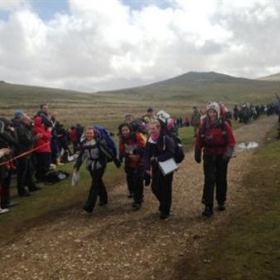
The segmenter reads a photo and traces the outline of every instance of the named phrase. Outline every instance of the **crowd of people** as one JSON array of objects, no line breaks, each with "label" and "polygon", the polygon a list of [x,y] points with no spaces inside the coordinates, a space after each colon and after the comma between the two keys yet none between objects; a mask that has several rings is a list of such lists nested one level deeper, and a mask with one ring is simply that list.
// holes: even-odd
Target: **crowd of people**
[{"label": "crowd of people", "polygon": [[[27,198],[32,193],[41,189],[38,183],[42,182],[53,164],[61,165],[62,151],[64,155],[79,154],[74,164],[73,175],[77,179],[83,162],[86,161],[86,167],[92,177],[88,197],[83,207],[84,211],[92,213],[98,201],[98,206],[105,206],[108,202],[108,194],[103,179],[108,162],[113,161],[118,169],[123,163],[126,176],[128,197],[132,199],[132,209],[140,210],[144,200],[144,186],[150,185],[153,193],[159,204],[159,218],[164,219],[169,218],[172,201],[172,188],[173,176],[179,162],[184,159],[176,160],[181,147],[181,143],[178,137],[178,127],[182,127],[182,121],[173,118],[165,111],[154,112],[153,108],[148,108],[146,114],[140,118],[136,118],[131,114],[126,115],[123,122],[118,126],[118,152],[109,146],[100,127],[90,126],[85,128],[79,124],[66,129],[56,119],[56,113],[50,114],[48,104],[42,104],[36,115],[32,118],[20,109],[16,111],[12,120],[0,119],[0,170],[1,204],[0,213],[5,213],[17,203],[11,201],[10,188],[12,175],[16,173],[16,185],[18,196]],[[216,188],[216,199],[219,211],[226,210],[227,191],[228,187],[227,178],[228,165],[233,152],[236,141],[233,134],[230,117],[227,109],[223,103],[209,102],[203,111],[194,106],[190,123],[194,128],[195,146],[194,159],[199,164],[203,159],[204,181],[202,195],[202,202],[205,207],[201,215],[208,217],[213,216],[214,194]]]},{"label": "crowd of people", "polygon": [[[165,219],[169,217],[172,203],[172,186],[174,173],[177,167],[173,159],[177,157],[178,143],[179,145],[177,123],[167,112],[161,110],[156,115],[150,107],[146,116],[138,119],[130,114],[125,116],[124,122],[120,124],[118,129],[119,145],[118,161],[113,160],[118,168],[124,163],[128,196],[133,199],[132,208],[137,211],[142,208],[144,186],[151,185],[151,190],[159,204],[159,219]],[[224,108],[216,102],[209,102],[206,107],[204,117],[200,116],[198,125],[194,128],[196,140],[195,149],[195,159],[199,164],[203,158],[204,175],[205,175],[202,199],[205,208],[201,214],[206,217],[213,216],[214,190],[216,186],[216,198],[218,205],[218,210],[222,211],[226,210],[227,188],[227,173],[228,165],[234,149],[235,140],[230,122],[226,118]],[[81,143],[81,150],[78,158],[74,166],[74,173],[76,177],[83,162],[86,159],[86,165],[92,179],[88,197],[83,208],[88,213],[92,213],[98,200],[99,207],[108,204],[108,195],[102,178],[109,160],[116,157],[103,143],[99,132],[92,127],[87,127],[84,139]],[[168,172],[162,167],[167,163]]]},{"label": "crowd of people", "polygon": [[[11,200],[10,188],[12,176],[16,175],[16,186],[18,197],[28,197],[32,193],[41,189],[38,183],[44,181],[46,175],[50,169],[56,165],[60,165],[61,153],[62,149],[67,154],[72,154],[69,147],[69,140],[72,130],[67,131],[55,118],[55,113],[50,114],[49,109],[47,104],[42,104],[35,116],[31,117],[22,110],[16,110],[12,119],[1,118],[0,121],[0,177],[0,190],[1,204],[0,213],[6,213],[10,207],[15,206],[17,203]],[[75,128],[76,134],[78,134],[78,129]]]}]

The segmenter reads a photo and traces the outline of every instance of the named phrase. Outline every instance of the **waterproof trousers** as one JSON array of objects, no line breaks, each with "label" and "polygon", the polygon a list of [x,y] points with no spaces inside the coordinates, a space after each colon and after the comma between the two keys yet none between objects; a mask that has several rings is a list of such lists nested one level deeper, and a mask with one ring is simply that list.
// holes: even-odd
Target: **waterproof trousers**
[{"label": "waterproof trousers", "polygon": [[91,209],[89,210],[93,210],[95,206],[98,196],[99,198],[99,202],[102,204],[107,204],[108,200],[108,197],[105,185],[104,186],[103,178],[105,167],[102,168],[94,170],[90,170],[90,174],[92,179],[91,186],[89,193],[88,198],[86,202],[85,207]]},{"label": "waterproof trousers", "polygon": [[166,175],[165,177],[159,169],[155,171],[154,172],[152,178],[152,183],[151,185],[153,194],[154,194],[159,202],[159,210],[162,214],[169,215],[172,202],[172,189],[173,173]]},{"label": "waterproof trousers", "polygon": [[224,160],[222,155],[212,156],[214,155],[203,155],[204,181],[204,185],[202,201],[206,206],[213,207],[214,194],[214,190],[216,186],[216,199],[219,205],[225,202],[227,197],[227,187],[228,189],[227,180],[228,161]]}]

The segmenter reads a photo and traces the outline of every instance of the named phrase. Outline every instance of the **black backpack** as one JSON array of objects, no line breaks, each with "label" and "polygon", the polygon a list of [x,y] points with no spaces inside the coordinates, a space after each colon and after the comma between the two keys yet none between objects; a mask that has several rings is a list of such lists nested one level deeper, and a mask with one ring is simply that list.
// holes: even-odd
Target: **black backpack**
[{"label": "black backpack", "polygon": [[183,148],[182,142],[179,137],[172,133],[167,133],[167,134],[174,142],[175,149],[174,154],[174,159],[176,163],[180,163],[184,160],[185,156],[185,154]]},{"label": "black backpack", "polygon": [[182,143],[179,137],[175,135],[172,135],[171,137],[173,140],[175,144],[175,148],[174,159],[176,163],[180,163],[184,160],[185,156],[185,153],[184,152]]},{"label": "black backpack", "polygon": [[71,175],[67,172],[62,170],[57,170],[49,172],[43,176],[43,182],[50,184],[54,184],[64,180],[70,176]]}]

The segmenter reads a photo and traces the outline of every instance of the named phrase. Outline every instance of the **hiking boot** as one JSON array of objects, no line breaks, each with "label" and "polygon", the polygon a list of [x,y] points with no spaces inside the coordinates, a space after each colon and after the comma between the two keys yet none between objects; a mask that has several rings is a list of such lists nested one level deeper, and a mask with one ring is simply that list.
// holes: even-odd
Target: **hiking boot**
[{"label": "hiking boot", "polygon": [[202,213],[202,215],[208,218],[212,216],[213,214],[213,208],[208,206],[207,205]]},{"label": "hiking boot", "polygon": [[218,211],[225,211],[226,209],[224,201],[223,203],[218,203]]},{"label": "hiking boot", "polygon": [[141,208],[141,204],[139,203],[134,203],[136,202],[132,203],[132,208],[133,206],[134,210],[139,210]]},{"label": "hiking boot", "polygon": [[160,219],[164,220],[168,218],[169,216],[169,214],[164,212],[161,212],[160,215]]},{"label": "hiking boot", "polygon": [[83,210],[89,213],[92,213],[93,211],[93,207],[92,207],[88,205],[84,205],[83,208]]},{"label": "hiking boot", "polygon": [[98,205],[102,207],[103,206],[107,205],[107,202],[99,202]]}]

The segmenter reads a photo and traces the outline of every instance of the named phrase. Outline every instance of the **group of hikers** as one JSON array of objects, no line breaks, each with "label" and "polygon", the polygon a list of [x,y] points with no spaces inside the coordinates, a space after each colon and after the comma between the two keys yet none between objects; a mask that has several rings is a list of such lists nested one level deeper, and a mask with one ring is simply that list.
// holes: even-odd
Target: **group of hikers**
[{"label": "group of hikers", "polygon": [[[161,110],[156,115],[150,107],[147,111],[148,115],[140,120],[135,118],[131,115],[126,115],[124,122],[120,124],[118,129],[119,145],[118,158],[102,138],[100,131],[94,127],[87,127],[85,131],[85,138],[81,143],[81,149],[74,167],[74,175],[77,176],[83,160],[86,160],[86,166],[92,178],[88,197],[83,208],[87,212],[92,213],[98,200],[99,206],[105,206],[108,202],[108,195],[102,178],[105,171],[108,160],[113,160],[118,168],[123,161],[126,174],[126,181],[129,197],[133,198],[132,207],[135,211],[142,207],[144,185],[151,185],[151,189],[159,204],[159,213],[160,219],[169,218],[172,201],[172,186],[174,173],[177,169],[178,165],[184,158],[181,142],[179,138],[175,120],[166,112]],[[194,158],[196,162],[200,164],[203,152],[204,170],[205,179],[202,198],[202,202],[205,206],[202,215],[209,218],[213,215],[214,191],[216,186],[216,198],[218,205],[218,210],[224,211],[227,194],[227,169],[235,144],[235,140],[230,123],[222,113],[221,105],[215,102],[209,102],[206,107],[204,116],[200,118],[199,126],[195,128],[196,141]]]},{"label": "group of hikers", "polygon": [[[21,110],[17,110],[13,119],[9,122],[5,119],[0,120],[0,168],[1,204],[0,213],[6,213],[14,204],[10,196],[10,186],[13,173],[13,166],[15,162],[17,192],[19,196],[27,196],[41,188],[36,184],[42,181],[50,169],[51,163],[61,164],[61,150],[67,155],[78,153],[73,169],[73,177],[77,180],[73,183],[78,183],[79,171],[84,161],[91,177],[91,183],[88,196],[82,210],[92,213],[96,205],[105,206],[108,202],[108,194],[103,179],[108,162],[113,161],[117,168],[124,165],[128,195],[133,200],[131,208],[138,211],[142,208],[144,186],[151,186],[152,191],[159,204],[159,219],[169,218],[172,201],[172,186],[174,173],[184,158],[182,144],[178,135],[177,122],[166,112],[162,110],[156,113],[152,108],[148,108],[146,114],[138,119],[130,114],[126,115],[123,122],[118,126],[118,148],[107,129],[99,125],[84,127],[78,124],[67,130],[56,121],[55,114],[49,113],[47,104],[42,104],[37,114],[32,119]],[[227,190],[227,175],[228,165],[236,143],[227,109],[222,103],[208,102],[202,114],[200,114],[198,122],[194,122],[194,113],[191,118],[191,124],[194,128],[195,144],[194,160],[199,164],[203,159],[204,181],[202,200],[204,205],[203,216],[208,217],[213,216],[214,194],[218,205],[218,210],[223,212],[226,208]],[[68,147],[71,141],[73,150]],[[197,107],[194,107],[194,112],[198,111]]]},{"label": "group of hikers", "polygon": [[0,173],[0,188],[1,204],[0,213],[8,212],[9,208],[17,204],[11,200],[10,188],[12,176],[16,175],[16,185],[18,197],[28,197],[32,193],[41,189],[37,183],[44,181],[46,175],[50,168],[60,164],[60,155],[62,148],[65,153],[72,154],[69,147],[68,135],[71,135],[63,127],[63,125],[56,121],[55,113],[50,114],[49,109],[47,104],[42,104],[39,110],[33,118],[29,116],[21,110],[16,110],[12,119],[0,118]]}]

